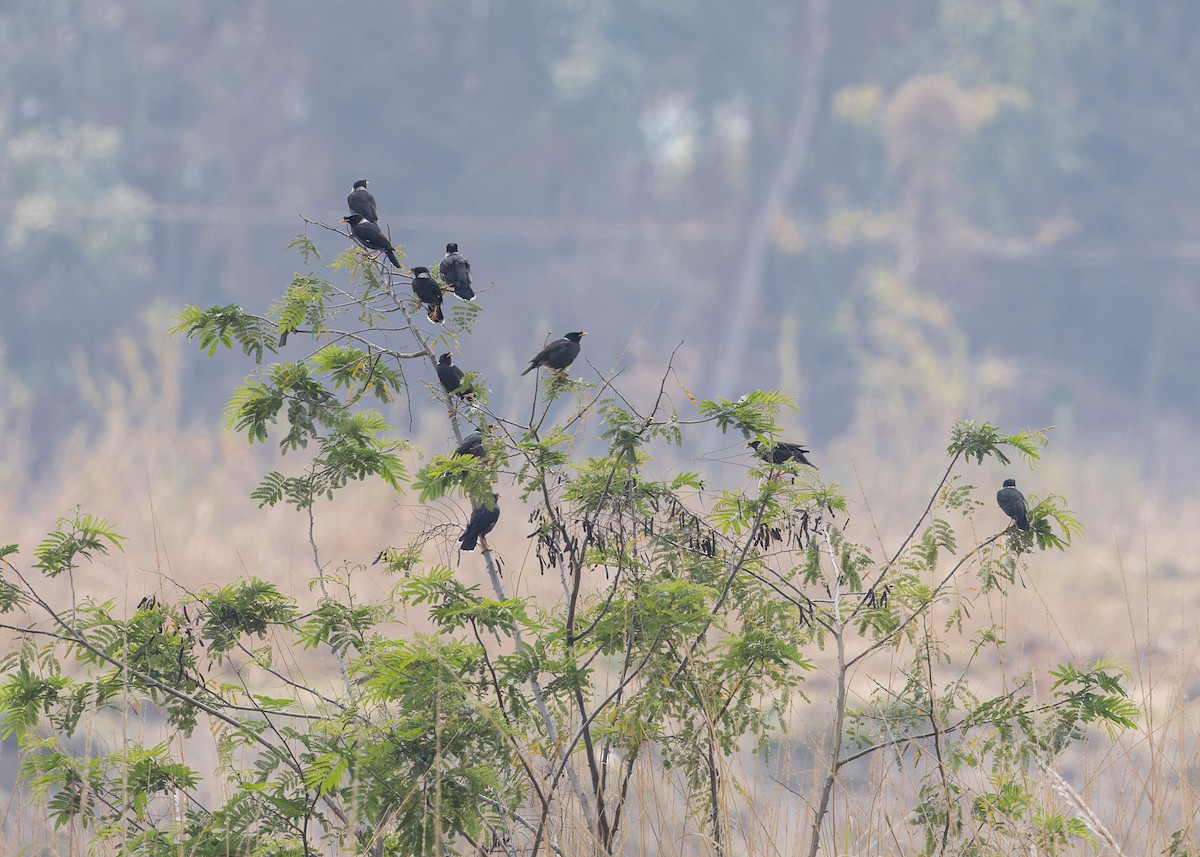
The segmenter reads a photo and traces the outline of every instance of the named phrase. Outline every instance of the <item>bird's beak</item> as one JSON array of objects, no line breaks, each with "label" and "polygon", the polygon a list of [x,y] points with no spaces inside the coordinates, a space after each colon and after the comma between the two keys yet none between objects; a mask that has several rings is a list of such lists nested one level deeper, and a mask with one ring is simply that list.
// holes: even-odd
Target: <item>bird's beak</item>
[{"label": "bird's beak", "polygon": [[347,217],[343,217],[340,221],[340,222],[347,223],[349,222],[349,218]]},{"label": "bird's beak", "polygon": [[586,331],[582,331],[580,336],[584,336],[588,335]]}]

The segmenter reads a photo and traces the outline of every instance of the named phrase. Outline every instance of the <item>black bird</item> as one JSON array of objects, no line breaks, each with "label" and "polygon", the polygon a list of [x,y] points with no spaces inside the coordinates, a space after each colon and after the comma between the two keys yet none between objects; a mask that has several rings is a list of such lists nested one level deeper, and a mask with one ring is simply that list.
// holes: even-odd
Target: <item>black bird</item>
[{"label": "black bird", "polygon": [[348,207],[351,212],[359,214],[366,220],[377,224],[379,219],[376,202],[373,196],[367,189],[369,182],[365,179],[360,179],[353,183],[353,188],[347,198]]},{"label": "black bird", "polygon": [[471,455],[482,458],[485,457],[486,452],[484,448],[482,430],[477,430],[464,437],[462,441],[456,448],[454,452],[455,455]]},{"label": "black bird", "polygon": [[486,504],[474,503],[471,515],[466,528],[460,539],[461,549],[465,551],[473,551],[477,545],[478,538],[491,532],[496,525],[499,517],[498,494],[492,492],[490,509]]},{"label": "black bird", "polygon": [[748,442],[747,446],[753,449],[756,456],[763,460],[776,465],[781,465],[788,461],[794,461],[814,469],[820,469],[805,457],[811,451],[801,444],[779,441],[766,445],[757,440]]},{"label": "black bird", "polygon": [[521,374],[526,374],[539,366],[543,366],[561,374],[576,358],[580,352],[580,339],[588,333],[582,331],[565,333],[565,336],[550,343],[529,360],[529,365]]},{"label": "black bird", "polygon": [[464,384],[464,372],[452,363],[452,355],[448,352],[440,356],[437,363],[436,369],[439,380],[448,394],[456,394],[465,399],[472,398],[475,394],[475,390],[468,384]]},{"label": "black bird", "polygon": [[439,265],[439,275],[442,281],[453,288],[456,295],[465,300],[474,299],[475,293],[473,289],[469,262],[458,250],[458,244],[449,242],[446,246],[446,252]]},{"label": "black bird", "polygon": [[443,292],[439,284],[432,277],[428,268],[423,266],[412,267],[412,289],[415,296],[425,305],[429,319],[436,323],[442,323],[444,319],[444,314],[442,310]]},{"label": "black bird", "polygon": [[1027,504],[1024,496],[1021,491],[1017,489],[1015,479],[1005,479],[1002,487],[997,493],[997,501],[1002,511],[1015,521],[1018,529],[1022,531],[1029,531],[1031,527],[1027,513]]},{"label": "black bird", "polygon": [[363,215],[354,213],[343,218],[342,222],[348,223],[354,237],[361,245],[370,250],[385,252],[393,267],[400,268],[400,263],[396,255],[392,244],[376,224],[365,219]]}]

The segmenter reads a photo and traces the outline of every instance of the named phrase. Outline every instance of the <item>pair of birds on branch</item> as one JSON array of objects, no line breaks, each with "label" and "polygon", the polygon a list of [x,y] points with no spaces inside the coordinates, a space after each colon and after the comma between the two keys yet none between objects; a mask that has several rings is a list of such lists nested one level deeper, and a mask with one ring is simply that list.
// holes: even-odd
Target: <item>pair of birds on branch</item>
[{"label": "pair of birds on branch", "polygon": [[[810,450],[800,444],[779,441],[770,445],[754,440],[747,444],[759,458],[775,465],[781,465],[789,461],[793,461],[817,469],[815,465],[806,457]],[[1027,502],[1022,492],[1017,488],[1015,479],[1011,478],[1004,480],[1002,487],[997,493],[997,502],[1002,511],[1012,519],[1018,530],[1027,532],[1032,528],[1028,518]]]},{"label": "pair of birds on branch", "polygon": [[[401,265],[392,243],[378,225],[379,217],[377,203],[368,189],[368,179],[356,180],[346,201],[351,213],[341,220],[348,224],[355,240],[368,250],[384,253],[393,267],[400,269]],[[446,244],[446,251],[437,269],[442,282],[460,298],[471,301],[475,298],[469,261],[458,251],[458,245],[453,242]],[[424,266],[416,266],[411,269],[413,293],[424,306],[431,321],[438,323],[445,321],[442,306],[443,286],[434,279],[429,268]]]},{"label": "pair of birds on branch", "polygon": [[[490,533],[497,524],[500,512],[497,492],[491,492],[483,498],[472,502],[472,511],[465,529],[459,540],[461,550],[472,551],[476,548],[479,538]],[[454,451],[454,455],[467,455],[485,459],[487,452],[484,443],[483,426],[463,438]],[[493,425],[492,429],[498,428]]]},{"label": "pair of birds on branch", "polygon": [[[575,331],[567,333],[563,338],[552,341],[531,358],[528,367],[520,374],[524,375],[538,367],[544,367],[552,370],[561,375],[565,369],[571,365],[581,351],[580,341],[587,331]],[[439,356],[436,366],[437,375],[441,384],[448,394],[458,396],[463,399],[474,399],[476,390],[466,381],[463,370],[453,364],[452,353],[446,352]]]},{"label": "pair of birds on branch", "polygon": [[[587,335],[585,331],[573,331],[545,346],[532,358],[522,375],[538,367],[546,367],[560,374],[574,361],[580,352],[580,342],[583,336]],[[490,496],[482,501],[473,501],[472,512],[460,541],[460,550],[469,551],[474,550],[480,537],[488,534],[495,528],[499,518],[498,495],[493,491]],[[448,394],[468,400],[475,398],[476,391],[465,379],[464,371],[453,364],[452,354],[446,352],[439,356],[436,366],[439,381]],[[482,430],[477,430],[465,436],[453,453],[459,455],[470,455],[481,458],[486,456]],[[418,281],[414,277],[414,290]],[[419,271],[414,267],[414,275]]]}]

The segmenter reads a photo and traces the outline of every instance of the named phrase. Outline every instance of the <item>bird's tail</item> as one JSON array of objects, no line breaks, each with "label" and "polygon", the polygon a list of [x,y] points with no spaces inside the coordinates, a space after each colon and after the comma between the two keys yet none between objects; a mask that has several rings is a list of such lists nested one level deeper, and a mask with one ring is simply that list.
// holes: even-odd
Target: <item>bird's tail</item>
[{"label": "bird's tail", "polygon": [[472,287],[468,284],[460,284],[456,283],[453,287],[455,294],[459,297],[465,300],[473,300],[475,297],[475,293]]},{"label": "bird's tail", "polygon": [[478,537],[472,533],[466,533],[461,540],[461,549],[465,551],[472,551],[476,549]]},{"label": "bird's tail", "polygon": [[431,304],[427,306],[427,313],[430,320],[435,323],[444,323],[444,314],[440,304]]},{"label": "bird's tail", "polygon": [[401,266],[399,261],[393,249],[387,249],[386,254],[390,262],[395,268],[399,269]]},{"label": "bird's tail", "polygon": [[1017,523],[1018,529],[1022,531],[1028,531],[1032,528],[1026,515],[1022,515],[1020,519]]}]

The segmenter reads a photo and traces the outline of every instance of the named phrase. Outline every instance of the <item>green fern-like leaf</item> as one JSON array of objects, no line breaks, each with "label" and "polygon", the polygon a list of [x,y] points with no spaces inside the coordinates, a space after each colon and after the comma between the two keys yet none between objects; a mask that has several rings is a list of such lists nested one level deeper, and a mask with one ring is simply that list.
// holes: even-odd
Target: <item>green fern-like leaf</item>
[{"label": "green fern-like leaf", "polygon": [[315,243],[305,234],[301,233],[292,238],[287,245],[288,249],[297,248],[306,264],[311,262],[312,258],[320,259],[320,253]]},{"label": "green fern-like leaf", "polygon": [[707,418],[714,420],[723,432],[735,427],[748,439],[758,436],[770,436],[777,433],[777,418],[779,410],[784,407],[796,409],[795,399],[777,391],[755,391],[741,397],[735,401],[724,399],[700,401],[697,406],[700,413]]},{"label": "green fern-like leaf", "polygon": [[286,481],[286,477],[278,471],[272,471],[265,476],[259,486],[252,491],[251,498],[259,501],[260,508],[266,505],[273,506],[283,500]]},{"label": "green fern-like leaf", "polygon": [[[1029,514],[1032,536],[1040,550],[1052,549],[1065,550],[1072,542],[1073,538],[1083,534],[1084,526],[1075,514],[1065,506],[1065,500],[1057,495],[1051,493],[1031,508]],[[1058,533],[1051,526],[1051,521],[1058,525]]]},{"label": "green fern-like leaf", "polygon": [[182,333],[190,339],[195,339],[206,353],[212,356],[218,347],[233,348],[235,342],[240,344],[244,353],[254,358],[256,363],[261,364],[265,351],[277,352],[277,335],[273,322],[244,312],[238,305],[230,304],[202,310],[189,304],[177,316],[177,323],[170,330],[171,334]]},{"label": "green fern-like leaf", "polygon": [[49,576],[54,576],[74,566],[78,559],[90,559],[93,553],[107,554],[110,546],[123,551],[123,543],[127,538],[116,533],[111,524],[102,518],[77,511],[74,516],[59,518],[57,524],[59,529],[47,535],[33,552],[38,559],[35,565]]},{"label": "green fern-like leaf", "polygon": [[326,301],[333,292],[332,286],[326,281],[310,275],[297,273],[282,298],[270,308],[267,315],[275,319],[276,329],[281,334],[290,333],[305,324],[316,334],[324,328],[327,314]]}]

